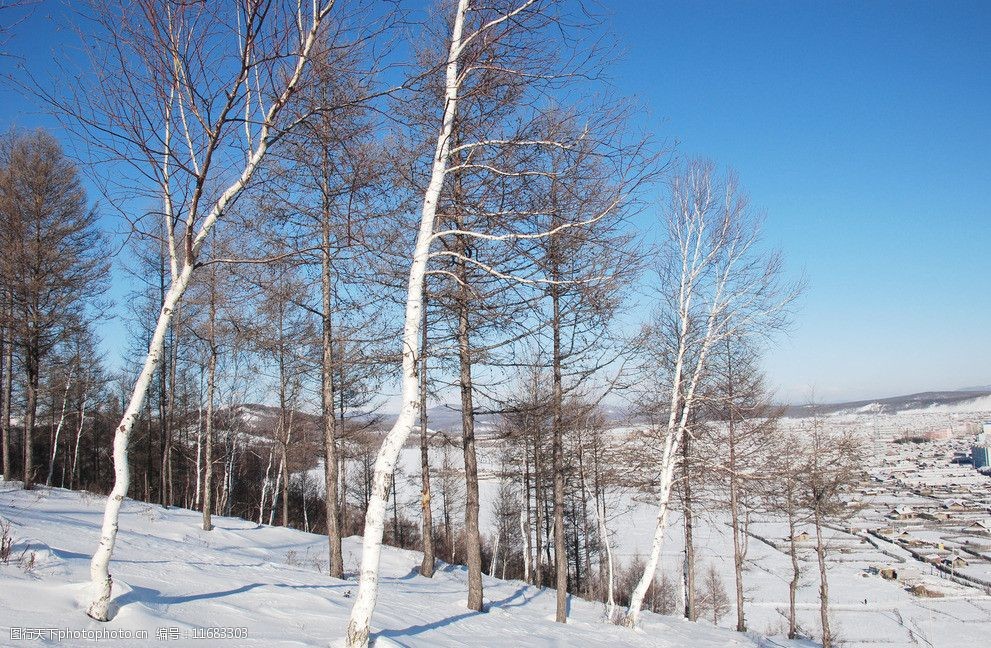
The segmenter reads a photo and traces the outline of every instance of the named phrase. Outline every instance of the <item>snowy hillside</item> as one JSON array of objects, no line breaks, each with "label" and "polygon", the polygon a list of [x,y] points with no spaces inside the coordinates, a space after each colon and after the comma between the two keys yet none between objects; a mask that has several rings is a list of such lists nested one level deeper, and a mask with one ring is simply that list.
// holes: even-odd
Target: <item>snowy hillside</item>
[{"label": "snowy hillside", "polygon": [[[51,489],[22,492],[16,483],[0,484],[0,518],[10,523],[14,542],[9,563],[0,567],[0,645],[23,645],[14,639],[26,628],[53,628],[71,631],[122,631],[131,638],[115,639],[114,646],[143,646],[162,638],[181,637],[168,645],[321,646],[340,643],[355,588],[354,578],[342,581],[325,576],[326,537],[284,528],[261,526],[239,519],[215,517],[215,531],[200,531],[200,513],[126,500],[123,510],[117,550],[113,564],[115,618],[105,625],[86,618],[83,610],[90,555],[96,543],[105,498],[85,493]],[[602,624],[603,606],[576,599],[571,601],[569,625],[553,623],[554,593],[511,581],[484,579],[489,613],[475,613],[465,610],[466,574],[461,567],[442,568],[432,580],[416,575],[420,556],[414,552],[385,548],[380,599],[373,621],[377,646],[692,646],[701,648],[755,645],[754,640],[734,632],[646,613],[641,631]],[[359,537],[345,541],[345,565],[351,569],[357,564]],[[93,645],[78,633],[76,638],[63,639],[58,645]],[[223,628],[237,638],[201,640]]]}]

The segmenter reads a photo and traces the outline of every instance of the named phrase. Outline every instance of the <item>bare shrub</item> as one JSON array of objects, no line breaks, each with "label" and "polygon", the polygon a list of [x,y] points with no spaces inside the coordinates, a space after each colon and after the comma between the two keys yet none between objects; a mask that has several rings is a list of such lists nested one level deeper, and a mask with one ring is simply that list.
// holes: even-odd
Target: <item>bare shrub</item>
[{"label": "bare shrub", "polygon": [[4,520],[0,520],[0,563],[8,565],[13,544],[13,537],[11,533],[11,522]]}]

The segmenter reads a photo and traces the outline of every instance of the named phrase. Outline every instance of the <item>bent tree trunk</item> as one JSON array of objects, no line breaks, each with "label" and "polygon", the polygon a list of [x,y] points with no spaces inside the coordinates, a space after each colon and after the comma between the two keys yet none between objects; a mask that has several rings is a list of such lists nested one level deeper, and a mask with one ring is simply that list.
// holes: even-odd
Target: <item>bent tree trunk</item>
[{"label": "bent tree trunk", "polygon": [[100,542],[91,560],[92,601],[86,612],[90,617],[99,621],[107,621],[112,585],[109,564],[116,540],[120,508],[128,492],[130,475],[127,453],[130,435],[147,393],[150,383],[162,356],[165,336],[169,328],[174,310],[186,289],[193,272],[193,264],[187,263],[168,291],[155,329],[143,367],[136,381],[128,404],[114,437],[113,450],[115,483],[108,497],[103,519]]},{"label": "bent tree trunk", "polygon": [[[113,449],[115,482],[107,500],[99,545],[91,560],[92,601],[86,612],[89,616],[100,621],[107,621],[112,586],[109,565],[117,535],[120,509],[129,487],[130,474],[127,455],[131,431],[146,397],[153,374],[161,362],[165,338],[174,315],[189,284],[202,246],[223,213],[248,185],[274,139],[271,131],[280,113],[297,90],[322,24],[334,5],[333,1],[314,7],[313,18],[305,35],[300,33],[299,49],[294,53],[295,65],[280,92],[269,105],[259,126],[256,142],[239,176],[221,193],[212,207],[204,216],[195,234],[192,228],[199,212],[193,203],[187,216],[188,227],[185,239],[185,254],[180,271],[176,252],[170,249],[173,279],[165,296],[144,363],[133,388],[127,407],[114,435]],[[207,158],[197,173],[199,182],[206,182],[210,166]],[[236,93],[246,77],[242,74],[228,92]],[[211,136],[218,138],[225,137],[222,122]],[[172,200],[166,187],[166,201]]]},{"label": "bent tree trunk", "polygon": [[461,52],[462,33],[469,0],[459,0],[455,14],[449,54],[446,66],[446,83],[442,127],[438,136],[429,184],[425,193],[419,228],[410,269],[402,344],[402,399],[399,417],[384,440],[376,458],[370,498],[366,514],[362,556],[358,590],[347,628],[347,648],[363,648],[367,646],[371,618],[377,595],[380,556],[389,486],[399,453],[414,426],[419,407],[417,360],[416,355],[422,318],[422,292],[438,203],[442,188],[450,151],[450,141],[456,110],[458,94],[458,57]]}]

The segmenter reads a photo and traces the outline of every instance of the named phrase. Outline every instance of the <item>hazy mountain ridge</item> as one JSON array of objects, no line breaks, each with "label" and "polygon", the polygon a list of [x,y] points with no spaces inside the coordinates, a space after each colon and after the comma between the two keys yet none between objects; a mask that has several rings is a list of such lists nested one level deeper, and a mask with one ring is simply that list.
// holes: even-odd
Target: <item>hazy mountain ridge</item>
[{"label": "hazy mountain ridge", "polygon": [[844,413],[868,413],[889,414],[912,410],[922,410],[934,407],[955,406],[991,396],[991,389],[965,389],[950,391],[930,391],[891,397],[838,403],[791,405],[786,407],[785,416],[792,418],[802,418],[811,416],[817,412],[822,415]]}]

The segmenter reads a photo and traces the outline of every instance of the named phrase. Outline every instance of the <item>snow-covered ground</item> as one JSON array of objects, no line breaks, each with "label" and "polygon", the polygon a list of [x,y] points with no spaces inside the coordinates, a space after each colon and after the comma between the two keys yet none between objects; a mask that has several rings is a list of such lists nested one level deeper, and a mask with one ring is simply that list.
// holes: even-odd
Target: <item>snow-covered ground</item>
[{"label": "snow-covered ground", "polygon": [[[9,522],[14,543],[9,564],[0,566],[0,646],[25,645],[18,637],[35,638],[43,628],[44,645],[94,645],[83,633],[118,632],[112,646],[145,646],[163,641],[172,646],[323,646],[340,644],[356,585],[353,574],[344,581],[325,576],[326,537],[285,528],[261,526],[240,519],[214,517],[216,528],[210,532],[199,530],[200,513],[126,500],[113,565],[115,618],[104,625],[84,616],[89,555],[97,544],[104,497],[50,488],[24,492],[13,482],[0,484],[0,517]],[[387,548],[383,552],[383,577],[373,625],[377,646],[586,646],[590,647],[643,646],[708,648],[757,645],[758,640],[723,629],[645,613],[642,629],[635,631],[602,623],[603,606],[573,598],[567,626],[553,622],[554,591],[533,588],[518,582],[484,578],[488,613],[466,611],[466,573],[459,567],[445,567],[432,580],[417,576],[418,553]],[[353,570],[358,562],[359,538],[345,541],[345,564]],[[71,635],[58,641],[59,630]]]},{"label": "snow-covered ground", "polygon": [[[975,587],[958,586],[930,565],[919,562],[900,547],[879,541],[880,549],[859,535],[830,530],[829,577],[832,632],[847,646],[930,646],[950,648],[991,645],[991,597]],[[879,466],[907,471],[902,480],[930,482],[941,480],[944,472],[953,474],[952,481],[961,496],[973,489],[986,493],[990,481],[968,466],[951,465],[953,447],[969,447],[965,430],[976,422],[991,417],[991,412],[967,404],[950,411],[934,408],[885,414],[842,412],[825,417],[827,426],[854,429],[868,441],[864,465],[873,472]],[[779,635],[786,626],[790,562],[785,545],[787,526],[782,521],[754,516],[745,571],[747,626],[761,634]],[[614,557],[621,565],[649,552],[656,508],[652,504],[637,502],[628,493],[613,502],[609,522]],[[726,513],[712,512],[695,521],[695,537],[698,573],[703,575],[710,564],[717,568],[728,591],[732,592],[732,540]],[[802,577],[798,597],[798,624],[808,634],[820,633],[817,566],[811,543],[801,550]],[[498,482],[494,475],[498,450],[483,443],[480,447],[481,532],[487,536],[495,534],[493,505],[497,498]],[[400,461],[403,479],[397,480],[400,503],[413,516],[419,504],[419,449],[405,448]],[[684,542],[680,516],[672,511],[659,570],[677,583],[681,577]],[[925,433],[945,429],[955,432],[957,440],[917,446],[893,444],[893,439],[906,434]],[[893,506],[916,502],[903,494],[890,501],[880,494],[864,494],[864,504],[885,513]],[[919,598],[907,590],[916,583],[944,594],[939,598]],[[887,581],[869,570],[896,566],[904,579]],[[959,571],[983,577],[986,566],[972,562]],[[799,429],[809,421],[786,418],[781,424]],[[719,624],[729,628],[736,622],[733,612],[723,618]],[[460,451],[451,453],[458,468]],[[435,468],[440,458],[435,454],[431,459]],[[866,524],[870,529],[887,523]],[[918,454],[927,450],[935,455]]]}]

